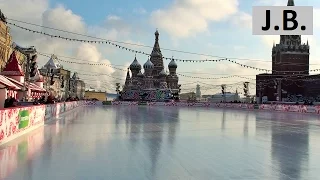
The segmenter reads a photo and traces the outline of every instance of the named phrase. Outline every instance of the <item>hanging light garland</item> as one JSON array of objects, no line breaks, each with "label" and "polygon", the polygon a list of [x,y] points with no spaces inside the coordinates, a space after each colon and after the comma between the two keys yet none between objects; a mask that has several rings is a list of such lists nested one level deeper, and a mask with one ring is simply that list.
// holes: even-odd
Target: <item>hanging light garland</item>
[{"label": "hanging light garland", "polygon": [[[73,41],[89,43],[100,44],[109,44],[116,47],[120,49],[126,50],[134,53],[147,55],[148,56],[152,56],[150,55],[152,54],[141,51],[138,51],[133,49],[122,46],[112,42],[110,40],[102,41],[78,39],[74,38],[70,38],[62,36],[56,35],[51,34],[40,31],[34,30],[17,25],[18,24],[8,22],[8,24],[12,25],[21,29],[31,32],[44,35],[46,36],[50,36],[52,38],[56,38],[63,39],[69,41]],[[224,61],[227,59],[225,58],[219,59],[215,59],[197,60],[192,60],[180,59],[164,57],[162,58],[168,60],[173,60],[183,62],[215,62]]]},{"label": "hanging light garland", "polygon": [[[196,79],[215,80],[221,79],[240,78],[250,80],[257,80],[255,79],[238,75],[232,75],[220,77],[207,78],[205,77],[191,76],[179,73],[177,73],[177,75],[188,78]],[[58,58],[57,59],[57,60],[63,62],[72,64],[89,65],[95,65],[100,66],[104,65],[118,70],[126,72],[128,70],[115,67],[109,64],[101,63],[86,63],[69,61]],[[318,79],[311,78],[303,79],[298,79],[301,78],[308,76],[309,75],[284,75],[286,76],[281,78],[282,80],[299,81],[318,81]],[[115,79],[121,80],[125,80],[123,79],[117,78],[109,74],[83,74],[81,75],[94,76],[99,76],[103,75],[111,77]],[[51,56],[40,53],[38,53],[39,55],[44,56],[50,58]],[[268,82],[271,80],[259,80],[259,82]],[[265,76],[278,76],[276,75],[272,75],[268,74]]]},{"label": "hanging light garland", "polygon": [[221,79],[236,78],[241,78],[251,80],[256,80],[251,78],[250,78],[237,75],[232,75],[220,77],[208,78],[201,77],[191,76],[186,75],[178,73],[176,74],[178,75],[189,78],[201,79],[205,79],[216,80]]},{"label": "hanging light garland", "polygon": [[[71,64],[87,65],[105,66],[112,67],[110,68],[116,69],[122,71],[128,71],[125,69],[118,68],[106,63],[93,63],[83,62],[79,62],[69,61],[58,58],[57,59],[57,60],[63,62]],[[44,56],[50,58],[51,56],[38,52],[39,55]]]},{"label": "hanging light garland", "polygon": [[[148,56],[152,55],[151,54],[141,51],[139,51],[122,46],[112,42],[110,40],[104,41],[96,41],[80,39],[63,37],[63,36],[54,35],[40,31],[34,30],[17,25],[18,24],[8,22],[8,24],[12,25],[19,28],[27,31],[44,35],[49,36],[52,38],[56,38],[63,39],[69,41],[74,41],[90,43],[101,44],[109,44],[116,47],[120,49],[126,50],[130,52],[147,55]],[[168,60],[173,60],[181,62],[190,62],[194,63],[194,62],[198,63],[205,62],[216,62],[227,61],[238,65],[242,67],[249,68],[255,70],[266,72],[272,72],[274,73],[279,71],[273,71],[268,69],[260,68],[255,67],[240,63],[237,62],[237,61],[226,58],[218,59],[195,60],[180,59],[174,58],[162,57],[163,59]],[[316,72],[320,71],[320,68],[316,69],[303,71],[280,71],[283,72],[291,72],[289,73],[295,72],[298,74],[303,74],[307,72]],[[94,65],[105,65],[107,64],[99,63],[83,63],[83,64]],[[68,63],[71,63],[64,60],[62,60]],[[77,64],[82,64],[82,63],[77,62]]]}]

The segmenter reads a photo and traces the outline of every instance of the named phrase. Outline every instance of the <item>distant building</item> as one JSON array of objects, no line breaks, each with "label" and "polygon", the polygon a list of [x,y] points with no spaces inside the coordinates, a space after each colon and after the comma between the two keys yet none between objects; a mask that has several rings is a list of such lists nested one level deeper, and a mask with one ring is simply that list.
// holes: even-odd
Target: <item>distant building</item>
[{"label": "distant building", "polygon": [[68,70],[61,68],[60,68],[58,72],[58,73],[60,76],[60,82],[61,96],[65,98],[68,98],[70,93],[69,92],[70,86],[71,72]]},{"label": "distant building", "polygon": [[98,99],[100,101],[107,101],[107,94],[106,92],[96,91],[85,91],[85,93],[84,98],[87,99]]},{"label": "distant building", "polygon": [[192,92],[188,92],[190,93],[181,93],[179,96],[181,101],[182,100],[196,100],[196,93]]},{"label": "distant building", "polygon": [[11,43],[12,45],[12,38],[9,32],[9,28],[7,25],[6,18],[0,10],[0,63],[1,69],[3,69],[6,63],[9,58],[10,54],[9,54]]},{"label": "distant building", "polygon": [[40,69],[39,70],[40,74],[44,77],[44,88],[54,96],[58,98],[66,99],[66,95],[64,91],[63,90],[61,83],[63,83],[59,73],[62,67],[58,61],[57,62],[57,57],[54,55],[52,55],[45,65]]},{"label": "distant building", "polygon": [[[320,75],[309,75],[309,62],[310,48],[309,43],[302,43],[300,35],[280,35],[280,41],[278,44],[274,44],[272,48],[272,74],[263,73],[256,76],[256,89],[257,101],[260,102],[262,101],[262,97],[266,97],[267,101],[297,101],[310,98],[314,99],[318,98],[320,101]],[[294,6],[294,0],[288,0],[288,6]]]},{"label": "distant building", "polygon": [[[13,42],[12,43],[12,38],[10,34],[10,30],[8,26],[7,25],[6,18],[0,9],[0,69],[3,70],[3,69],[6,65],[10,57],[10,56],[14,50],[11,46]],[[25,59],[25,56],[21,53],[17,51],[16,50],[15,55],[22,68],[25,73],[25,68],[23,63]]]},{"label": "distant building", "polygon": [[240,97],[238,93],[233,93],[227,92],[224,94],[220,93],[213,95],[212,96],[207,98],[207,101],[210,102],[217,103],[222,102],[226,101],[224,102],[229,102],[240,101]]},{"label": "distant building", "polygon": [[56,97],[64,99],[68,98],[69,96],[76,97],[82,99],[84,98],[85,88],[85,83],[78,76],[75,72],[71,78],[71,72],[68,70],[64,69],[62,65],[58,62],[56,55],[52,55],[46,64],[40,69],[39,70],[41,74],[44,78],[44,87]]},{"label": "distant building", "polygon": [[79,73],[75,72],[70,80],[70,86],[69,84],[70,88],[71,96],[76,97],[78,97],[80,99],[84,99],[85,95],[85,85],[84,81],[80,80],[79,76],[78,78],[78,74]]},{"label": "distant building", "polygon": [[[178,84],[179,79],[176,73],[177,66],[176,62],[172,59],[170,63],[168,64],[169,74],[165,71],[165,67],[163,62],[163,58],[159,43],[159,33],[157,30],[155,33],[155,41],[153,49],[150,57],[143,66],[144,71],[142,74],[142,67],[136,57],[128,69],[127,75],[121,96],[125,100],[137,100],[141,98],[141,95],[145,95],[145,100],[153,100],[166,99],[172,97],[170,93],[178,93],[180,88]],[[129,69],[131,70],[132,76],[130,76]]]},{"label": "distant building", "polygon": [[200,100],[201,98],[201,93],[200,86],[201,85],[197,84],[196,89],[196,96],[197,100]]}]

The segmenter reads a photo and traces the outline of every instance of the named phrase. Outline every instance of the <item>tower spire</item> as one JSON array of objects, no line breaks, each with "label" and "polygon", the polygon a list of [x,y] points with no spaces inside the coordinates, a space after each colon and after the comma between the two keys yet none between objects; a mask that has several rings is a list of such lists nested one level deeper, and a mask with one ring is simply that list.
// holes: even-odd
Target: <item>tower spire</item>
[{"label": "tower spire", "polygon": [[295,0],[288,0],[287,6],[295,6],[294,1]]},{"label": "tower spire", "polygon": [[158,41],[159,39],[159,34],[158,29],[156,29],[155,36],[155,40]]},{"label": "tower spire", "polygon": [[153,74],[154,76],[158,76],[160,72],[161,72],[164,67],[163,64],[164,64],[163,61],[162,54],[160,49],[159,40],[159,33],[157,29],[155,33],[155,41],[153,49],[151,53],[150,61],[154,64],[155,67],[154,68]]},{"label": "tower spire", "polygon": [[125,84],[129,84],[131,77],[130,76],[130,72],[128,71],[130,71],[128,67],[127,71],[126,80],[125,79]]}]

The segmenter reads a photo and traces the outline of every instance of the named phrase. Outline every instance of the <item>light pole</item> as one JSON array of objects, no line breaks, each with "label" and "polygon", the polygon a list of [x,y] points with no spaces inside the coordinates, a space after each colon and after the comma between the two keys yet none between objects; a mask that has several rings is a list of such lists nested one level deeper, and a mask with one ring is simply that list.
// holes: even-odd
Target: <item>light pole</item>
[{"label": "light pole", "polygon": [[221,85],[221,90],[223,97],[223,102],[226,102],[226,97],[225,92],[226,94],[225,89],[226,91],[226,85],[224,84]]},{"label": "light pole", "polygon": [[116,83],[116,89],[117,95],[117,99],[119,99],[120,87],[120,83]]},{"label": "light pole", "polygon": [[277,80],[277,87],[278,99],[277,99],[280,103],[282,100],[282,79],[280,78],[275,79]]},{"label": "light pole", "polygon": [[262,98],[264,87],[262,82],[260,82],[258,83],[259,97],[259,104],[262,104]]}]

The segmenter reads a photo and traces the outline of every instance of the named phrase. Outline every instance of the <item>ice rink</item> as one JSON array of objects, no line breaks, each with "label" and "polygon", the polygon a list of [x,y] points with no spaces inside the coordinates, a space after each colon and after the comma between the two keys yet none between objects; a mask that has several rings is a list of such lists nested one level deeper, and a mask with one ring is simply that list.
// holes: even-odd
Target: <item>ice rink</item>
[{"label": "ice rink", "polygon": [[222,180],[226,179],[245,180],[312,180],[320,179],[320,116],[308,115],[293,113],[273,113],[265,111],[252,111],[225,109],[205,109],[207,108],[131,106],[115,107],[82,107],[68,113],[56,120],[50,121],[43,127],[0,147],[0,179],[11,180],[190,180]]}]

